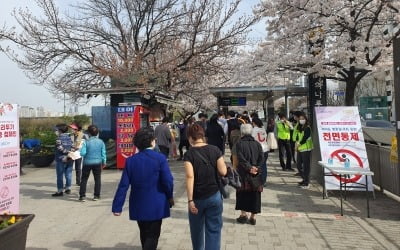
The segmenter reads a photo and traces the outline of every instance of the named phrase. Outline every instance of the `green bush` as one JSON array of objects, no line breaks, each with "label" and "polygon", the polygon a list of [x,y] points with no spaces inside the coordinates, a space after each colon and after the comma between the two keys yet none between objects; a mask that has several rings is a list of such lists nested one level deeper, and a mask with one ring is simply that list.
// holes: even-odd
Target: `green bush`
[{"label": "green bush", "polygon": [[57,137],[54,130],[45,130],[41,131],[33,131],[32,133],[28,134],[27,134],[25,138],[30,138],[39,139],[41,143],[41,145],[46,146],[54,146]]},{"label": "green bush", "polygon": [[54,126],[61,123],[65,123],[68,124],[68,122],[65,118],[61,117],[54,117],[50,118],[21,118],[19,119],[20,131],[21,138],[30,138],[27,136],[34,135],[38,132],[47,131],[54,131]]},{"label": "green bush", "polygon": [[73,122],[78,124],[82,126],[83,127],[87,127],[85,126],[90,125],[91,119],[86,115],[77,115],[73,117]]},{"label": "green bush", "polygon": [[[41,143],[41,150],[36,155],[43,155],[54,154],[54,149],[57,136],[54,129],[55,125],[62,123],[66,123],[68,124],[65,118],[55,117],[57,118],[20,118],[19,122],[20,124],[20,136],[21,141],[25,139],[39,139]],[[24,154],[24,151],[21,151],[21,154]]]}]

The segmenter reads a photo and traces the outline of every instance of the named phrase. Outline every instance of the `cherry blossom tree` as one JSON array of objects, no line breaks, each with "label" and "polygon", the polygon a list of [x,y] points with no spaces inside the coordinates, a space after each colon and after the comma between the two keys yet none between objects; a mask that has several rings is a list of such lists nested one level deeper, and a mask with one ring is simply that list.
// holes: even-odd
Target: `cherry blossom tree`
[{"label": "cherry blossom tree", "polygon": [[391,46],[394,39],[400,36],[400,29],[396,25],[400,23],[400,1],[389,0],[263,0],[256,13],[267,18],[268,42],[263,43],[253,57],[255,72],[274,72],[291,71],[317,75],[346,83],[345,105],[354,105],[354,95],[357,85],[361,79],[371,72],[379,72],[391,59]]},{"label": "cherry blossom tree", "polygon": [[2,33],[3,37],[15,43],[24,53],[19,54],[9,49],[5,51],[36,83],[47,87],[56,94],[66,92],[76,96],[79,91],[97,88],[111,88],[114,82],[119,87],[134,87],[143,91],[153,90],[166,92],[177,97],[200,99],[205,90],[211,85],[217,85],[221,75],[232,70],[227,62],[231,54],[235,53],[237,47],[245,43],[246,30],[257,20],[254,16],[236,17],[240,0],[189,0],[90,0],[78,2],[63,13],[60,12],[54,0],[35,0],[43,13],[38,17],[26,10],[15,11],[14,15],[19,25],[19,28]]}]

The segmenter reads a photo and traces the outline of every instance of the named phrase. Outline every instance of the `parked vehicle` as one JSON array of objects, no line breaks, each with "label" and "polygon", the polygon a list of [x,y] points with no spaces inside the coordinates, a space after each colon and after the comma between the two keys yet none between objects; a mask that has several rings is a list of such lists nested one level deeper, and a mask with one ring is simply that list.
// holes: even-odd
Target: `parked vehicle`
[{"label": "parked vehicle", "polygon": [[366,120],[362,122],[363,127],[369,127],[386,128],[391,128],[395,129],[394,125],[390,122],[386,120]]},{"label": "parked vehicle", "polygon": [[362,127],[364,134],[364,139],[366,143],[375,144],[375,145],[390,146],[391,144],[391,139],[394,135],[395,137],[396,131],[394,125],[390,122],[386,120],[365,120],[360,123],[362,123]]}]

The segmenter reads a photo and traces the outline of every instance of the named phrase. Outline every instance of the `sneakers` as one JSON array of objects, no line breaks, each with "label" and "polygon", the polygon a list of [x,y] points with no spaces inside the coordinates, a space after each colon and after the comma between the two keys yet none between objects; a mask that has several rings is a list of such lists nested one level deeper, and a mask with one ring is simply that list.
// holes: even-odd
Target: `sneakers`
[{"label": "sneakers", "polygon": [[58,197],[63,196],[63,192],[57,192],[51,195],[53,197]]},{"label": "sneakers", "polygon": [[299,187],[300,186],[304,184],[304,181],[300,181],[302,182],[298,182]]},{"label": "sneakers", "polygon": [[[79,201],[84,202],[86,201],[86,197],[84,196],[80,196],[79,199]],[[93,196],[95,197],[91,200],[96,201],[100,199],[100,197],[98,196]]]},{"label": "sneakers", "polygon": [[301,176],[301,174],[299,172],[294,175],[295,176]]},{"label": "sneakers", "polygon": [[256,225],[256,219],[254,218],[250,218],[248,222],[249,222],[250,225]]},{"label": "sneakers", "polygon": [[236,220],[238,223],[243,224],[247,223],[248,219],[247,216],[239,216]]},{"label": "sneakers", "polygon": [[308,189],[309,187],[309,185],[305,183],[303,183],[298,186],[303,189]]},{"label": "sneakers", "polygon": [[288,168],[288,169],[285,170],[288,171],[294,172],[295,170],[292,168]]},{"label": "sneakers", "polygon": [[68,190],[65,190],[66,195],[67,194],[71,194],[71,190],[70,189],[66,189]]}]

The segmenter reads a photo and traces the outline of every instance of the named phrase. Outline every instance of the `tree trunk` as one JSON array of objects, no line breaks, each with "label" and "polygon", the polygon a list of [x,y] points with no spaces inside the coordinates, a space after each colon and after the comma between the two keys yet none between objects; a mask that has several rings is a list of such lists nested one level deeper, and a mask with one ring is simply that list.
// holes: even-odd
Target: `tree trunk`
[{"label": "tree trunk", "polygon": [[347,79],[346,83],[345,96],[345,106],[354,106],[354,99],[355,91],[357,84],[355,81],[355,79]]}]

